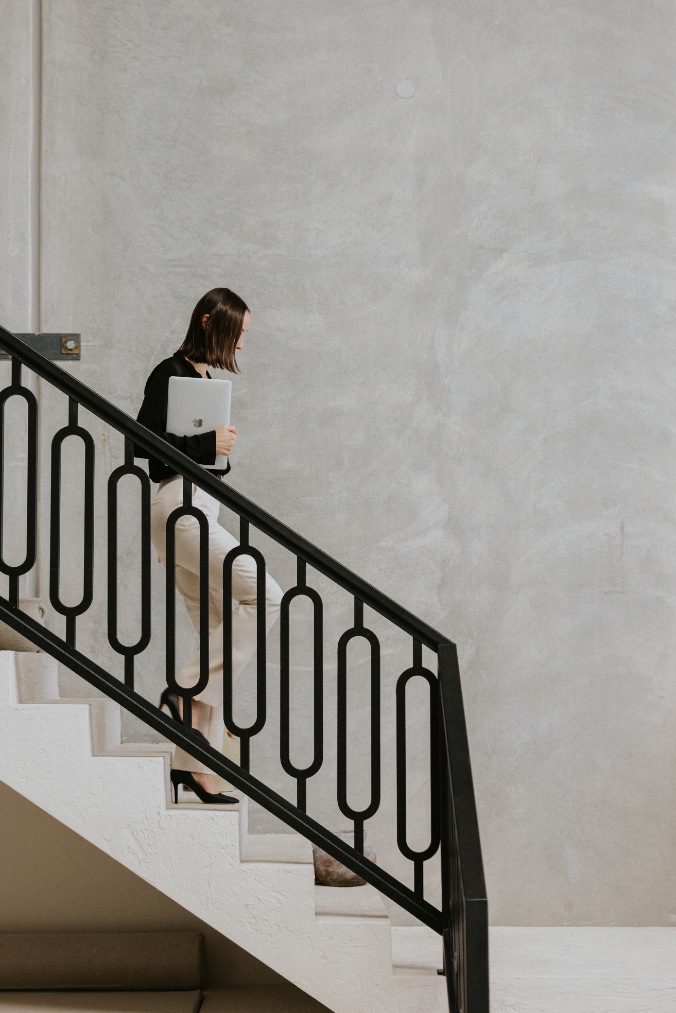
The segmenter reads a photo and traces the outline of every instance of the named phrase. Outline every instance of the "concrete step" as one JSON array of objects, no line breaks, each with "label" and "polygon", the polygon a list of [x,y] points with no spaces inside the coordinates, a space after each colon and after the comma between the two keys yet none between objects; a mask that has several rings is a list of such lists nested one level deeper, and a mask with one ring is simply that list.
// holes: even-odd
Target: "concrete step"
[{"label": "concrete step", "polygon": [[242,986],[219,990],[205,990],[203,1004],[199,1013],[324,1013],[329,1009],[309,996],[299,996],[297,990],[280,986]]},{"label": "concrete step", "polygon": [[[203,1007],[200,991],[112,992],[13,992],[0,992],[0,1013],[198,1013]],[[222,1006],[227,1011],[229,1006]]]},{"label": "concrete step", "polygon": [[240,857],[242,862],[267,863],[275,863],[282,862],[310,866],[312,865],[312,848],[310,842],[295,832],[256,834],[250,832],[250,814],[249,799],[242,797],[242,817],[240,825]]},{"label": "concrete step", "polygon": [[369,885],[348,888],[320,886],[315,885],[315,908],[317,916],[325,919],[338,918],[374,918],[387,919],[387,914],[380,894],[375,888]]}]

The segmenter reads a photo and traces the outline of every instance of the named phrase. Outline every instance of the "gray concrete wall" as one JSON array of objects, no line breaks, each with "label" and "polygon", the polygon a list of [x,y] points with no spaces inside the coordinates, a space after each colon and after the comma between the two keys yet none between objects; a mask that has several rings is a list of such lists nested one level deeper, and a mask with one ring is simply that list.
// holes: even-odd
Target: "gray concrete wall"
[{"label": "gray concrete wall", "polygon": [[[69,368],[128,412],[136,412],[149,368],[178,345],[196,297],[214,284],[226,283],[244,296],[254,313],[234,392],[239,439],[231,483],[458,642],[493,920],[499,924],[671,924],[675,916],[674,716],[673,416],[674,194],[674,6],[668,2],[407,2],[403,0],[262,3],[43,0],[41,327],[82,331],[83,360]],[[83,645],[100,648],[106,602],[100,596],[82,631]],[[403,645],[386,637],[385,688],[407,664]],[[269,567],[285,587],[293,583],[293,560],[269,547]],[[329,593],[330,637],[349,619],[349,600]],[[23,132],[22,116],[2,106],[2,148]],[[159,654],[148,654],[139,682],[151,694],[160,683]],[[93,422],[102,461],[119,462],[121,446]],[[383,859],[392,825],[387,809],[372,832]],[[127,545],[129,627],[134,623],[133,535]],[[64,405],[46,410],[45,437],[65,419]],[[19,146],[3,171],[17,174],[29,154]],[[3,292],[2,315],[21,328],[11,296]],[[273,730],[255,760],[266,764],[277,747]]]},{"label": "gray concrete wall", "polygon": [[[1,7],[0,61],[4,69],[0,100],[0,136],[3,148],[0,172],[0,276],[2,280],[1,308],[3,326],[18,331],[36,331],[40,329],[38,184],[40,165],[40,134],[39,5],[31,1],[22,4],[5,2]],[[14,399],[6,407],[6,422],[13,427],[15,440],[6,444],[3,458],[6,478],[4,499],[11,536],[5,536],[4,558],[11,565],[18,565],[25,557],[25,534],[16,536],[12,518],[25,516],[26,495],[25,472],[26,405]],[[33,597],[37,592],[37,578],[32,573],[25,581],[22,593]],[[0,378],[3,388],[9,377],[9,364],[0,360]],[[34,392],[37,384],[24,374],[24,381]],[[4,594],[6,586],[3,576],[1,586]]]}]

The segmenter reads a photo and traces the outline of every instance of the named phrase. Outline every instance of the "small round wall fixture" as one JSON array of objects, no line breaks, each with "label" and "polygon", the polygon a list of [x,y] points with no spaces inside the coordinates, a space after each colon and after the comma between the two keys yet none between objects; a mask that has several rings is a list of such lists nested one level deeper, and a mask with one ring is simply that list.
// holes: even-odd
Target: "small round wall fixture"
[{"label": "small round wall fixture", "polygon": [[408,99],[414,96],[415,92],[415,86],[412,81],[408,79],[404,79],[399,82],[396,88],[397,95],[403,99]]}]

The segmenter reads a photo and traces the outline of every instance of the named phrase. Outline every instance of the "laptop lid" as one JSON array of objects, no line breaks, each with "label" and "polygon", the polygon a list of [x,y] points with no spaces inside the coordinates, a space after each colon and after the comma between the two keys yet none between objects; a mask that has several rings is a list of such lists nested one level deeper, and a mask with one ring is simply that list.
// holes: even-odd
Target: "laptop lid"
[{"label": "laptop lid", "polygon": [[[227,380],[172,376],[169,380],[167,410],[167,432],[182,436],[198,435],[230,424],[230,415],[232,382]],[[203,466],[210,469],[226,470],[228,461],[227,455],[216,456],[215,464]]]}]

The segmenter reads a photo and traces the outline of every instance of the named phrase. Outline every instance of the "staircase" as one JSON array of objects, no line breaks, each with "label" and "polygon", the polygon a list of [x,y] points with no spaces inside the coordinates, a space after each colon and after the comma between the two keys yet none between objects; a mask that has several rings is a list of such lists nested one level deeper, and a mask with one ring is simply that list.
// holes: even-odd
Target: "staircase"
[{"label": "staircase", "polygon": [[[12,355],[12,382],[0,395],[3,424],[7,402],[15,396],[27,404],[25,559],[9,565],[1,535],[8,527],[0,508],[0,571],[7,576],[8,594],[0,597],[0,618],[39,646],[43,654],[0,653],[0,779],[333,1010],[363,1013],[436,1011],[488,1013],[487,908],[456,652],[452,643],[232,489],[224,485],[0,327],[0,345]],[[139,481],[142,492],[141,542],[144,559],[149,555],[149,479],[133,461],[133,443],[166,460],[184,476],[184,509],[191,509],[191,486],[196,483],[240,515],[240,543],[248,546],[251,528],[259,530],[293,553],[297,561],[297,585],[286,592],[282,605],[281,661],[282,683],[281,712],[282,767],[296,782],[296,803],[292,803],[250,772],[250,741],[260,732],[265,713],[266,673],[258,670],[258,716],[250,728],[240,728],[226,711],[226,726],[242,739],[241,767],[205,743],[190,730],[190,691],[183,691],[185,725],[169,719],[135,689],[135,664],[150,642],[150,587],[142,587],[143,630],[136,644],[122,644],[117,627],[117,492],[122,476]],[[349,592],[354,601],[354,625],[341,635],[338,646],[338,807],[354,828],[354,846],[347,844],[307,811],[307,784],[322,763],[324,722],[321,707],[315,725],[315,761],[308,769],[295,768],[289,759],[289,609],[294,598],[305,595],[315,604],[314,701],[323,699],[321,599],[310,583],[315,570]],[[364,854],[364,828],[379,809],[381,793],[380,646],[364,615],[367,606],[411,638],[411,663],[396,682],[396,769],[384,773],[397,787],[396,848],[412,869],[413,886]],[[124,437],[124,460],[108,478],[108,642],[124,663],[118,676],[78,647],[77,627],[92,601],[95,442],[77,420],[80,404]],[[61,634],[41,626],[20,610],[20,583],[37,563],[36,497],[45,480],[37,467],[37,400],[21,379],[24,366],[66,396],[68,424],[51,441],[50,603],[66,627]],[[371,651],[371,797],[364,809],[356,810],[347,801],[347,645],[357,637],[368,643]],[[65,566],[59,544],[60,447],[68,436],[81,440],[85,447],[84,548],[83,596],[76,606],[60,599],[60,574]],[[121,744],[121,705],[170,742],[180,745],[242,792],[239,806],[204,806],[185,797],[175,806],[169,794],[169,744]],[[417,678],[429,691],[429,786],[431,809],[428,845],[414,848],[408,839],[406,779],[406,687]],[[315,886],[311,842],[366,879],[369,886],[345,890]],[[64,701],[58,694],[58,663],[77,673],[106,697]],[[263,807],[297,833],[256,835],[248,832],[249,800]],[[390,926],[381,893],[419,920],[416,926]],[[442,910],[427,898],[425,871],[441,863]],[[174,689],[172,614],[166,616],[167,684]],[[438,674],[423,665],[423,646],[438,654]],[[4,466],[0,459],[0,495],[4,495]]]},{"label": "staircase", "polygon": [[[445,982],[431,966],[428,973],[405,966],[406,953],[429,947],[441,966],[441,939],[427,928],[391,928],[379,895],[372,887],[342,890],[315,886],[311,847],[298,835],[248,835],[246,797],[238,807],[170,803],[169,747],[119,744],[120,708],[105,698],[64,700],[58,697],[58,664],[46,654],[0,652],[0,778],[15,790],[333,1010],[385,1013],[395,1010],[425,1013],[447,1009]],[[416,937],[414,947],[408,946],[411,933]]]}]

